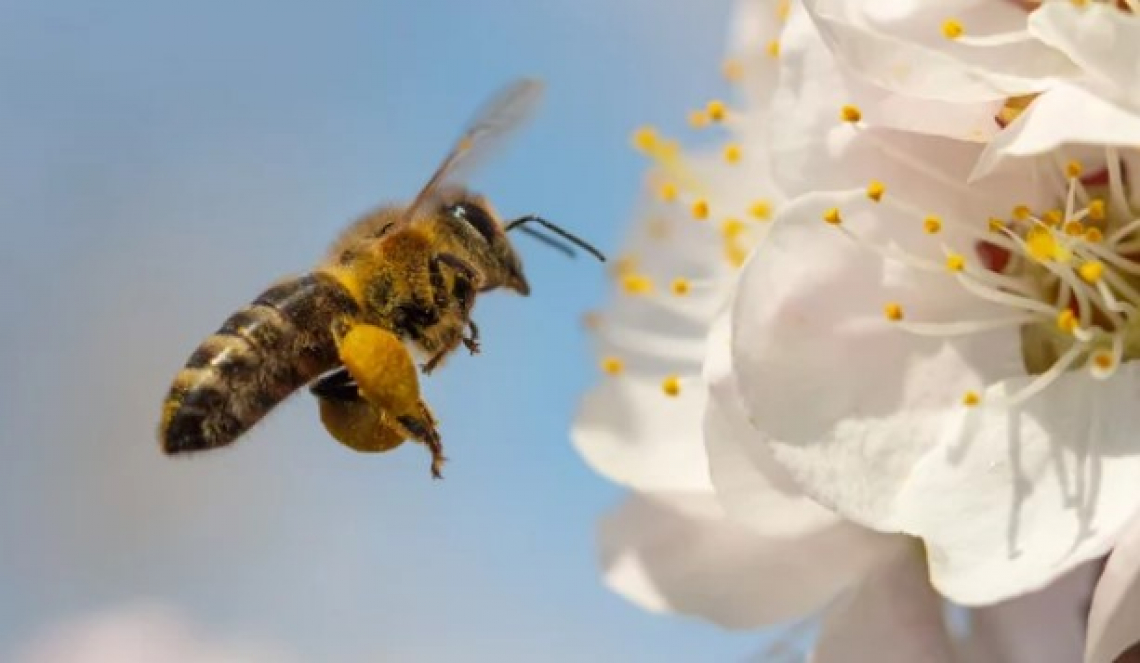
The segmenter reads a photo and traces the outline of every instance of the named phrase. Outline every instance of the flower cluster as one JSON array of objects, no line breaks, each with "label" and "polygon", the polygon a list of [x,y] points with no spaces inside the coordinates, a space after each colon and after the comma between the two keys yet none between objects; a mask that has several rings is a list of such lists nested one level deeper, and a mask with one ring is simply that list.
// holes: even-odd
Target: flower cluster
[{"label": "flower cluster", "polygon": [[[740,0],[724,74],[737,88],[732,105],[715,100],[690,115],[690,123],[729,138],[715,149],[694,153],[646,128],[634,134],[635,145],[652,159],[649,202],[615,275],[621,290],[608,310],[591,319],[606,376],[587,398],[573,432],[576,447],[599,472],[635,491],[601,526],[602,563],[608,585],[645,608],[696,615],[730,627],[755,628],[825,610],[813,660],[1112,661],[1140,638],[1140,521],[1134,523],[1140,496],[1140,104],[1140,2],[970,0],[882,3],[854,0]],[[943,619],[947,604],[963,619]]]}]

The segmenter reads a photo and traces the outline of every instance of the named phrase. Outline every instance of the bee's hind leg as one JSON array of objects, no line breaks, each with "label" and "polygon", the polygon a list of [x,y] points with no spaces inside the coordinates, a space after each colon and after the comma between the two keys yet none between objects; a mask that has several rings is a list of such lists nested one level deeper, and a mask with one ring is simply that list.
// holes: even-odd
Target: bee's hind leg
[{"label": "bee's hind leg", "polygon": [[443,448],[440,436],[435,427],[434,421],[426,406],[421,403],[423,412],[421,417],[403,416],[398,418],[399,424],[407,430],[412,437],[425,444],[432,456],[431,471],[433,478],[438,479],[442,478],[441,468],[447,460],[443,453]]}]

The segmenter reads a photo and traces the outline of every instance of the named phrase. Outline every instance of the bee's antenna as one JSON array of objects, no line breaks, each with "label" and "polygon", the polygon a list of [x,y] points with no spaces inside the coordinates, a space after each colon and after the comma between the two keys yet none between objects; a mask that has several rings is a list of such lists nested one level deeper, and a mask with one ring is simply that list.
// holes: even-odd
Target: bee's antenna
[{"label": "bee's antenna", "polygon": [[570,248],[554,239],[541,234],[524,226],[531,222],[537,223],[556,234],[588,252],[602,262],[606,261],[605,256],[597,249],[588,243],[556,225],[538,216],[530,215],[513,220],[504,227],[507,232],[517,228],[529,235],[572,256],[573,252]]}]

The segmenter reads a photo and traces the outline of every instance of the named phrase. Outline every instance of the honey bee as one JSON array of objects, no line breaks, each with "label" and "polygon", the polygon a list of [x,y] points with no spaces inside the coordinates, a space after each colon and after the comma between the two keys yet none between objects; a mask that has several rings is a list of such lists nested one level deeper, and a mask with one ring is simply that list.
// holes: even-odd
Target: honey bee
[{"label": "honey bee", "polygon": [[427,359],[419,368],[427,375],[462,344],[472,355],[479,351],[478,329],[471,317],[478,293],[504,288],[525,296],[531,292],[520,259],[506,234],[516,229],[572,256],[576,245],[604,262],[604,256],[589,244],[541,217],[525,216],[503,223],[486,199],[463,186],[464,179],[532,114],[542,95],[542,83],[524,78],[505,88],[484,106],[411,204],[385,206],[359,219],[342,233],[324,259],[311,273],[278,282],[229,318],[199,346],[176,377],[164,403],[158,435],[163,451],[173,455],[229,445],[293,392],[308,384],[317,401],[322,422],[333,438],[358,451],[381,452],[395,448],[409,438],[425,445],[432,455],[431,472],[438,479],[445,458],[435,418],[421,396],[417,368],[408,346]]}]

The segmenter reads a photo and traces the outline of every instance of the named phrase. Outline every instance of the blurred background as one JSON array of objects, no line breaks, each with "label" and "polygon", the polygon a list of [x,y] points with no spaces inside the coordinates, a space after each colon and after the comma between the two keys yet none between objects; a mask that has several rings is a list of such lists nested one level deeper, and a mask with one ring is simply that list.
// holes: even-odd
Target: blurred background
[{"label": "blurred background", "polygon": [[586,259],[571,262],[537,244],[520,240],[534,294],[528,300],[496,293],[477,304],[484,353],[472,359],[461,352],[426,384],[451,458],[444,483],[429,480],[427,452],[412,445],[378,457],[353,454],[326,437],[308,396],[289,401],[236,447],[189,459],[165,459],[154,441],[160,403],[172,378],[199,341],[274,279],[310,268],[343,225],[379,202],[414,195],[480,101],[516,75],[536,75],[548,81],[547,104],[536,122],[476,182],[507,216],[538,211],[611,251],[618,247],[635,204],[643,163],[627,146],[630,129],[644,122],[682,127],[685,109],[724,92],[718,73],[729,8],[728,0],[364,1],[201,0],[193,3],[57,0],[0,2],[0,363],[0,660],[41,656],[95,619],[156,635],[173,622],[204,641],[250,644],[262,660],[548,660],[733,660],[755,649],[755,638],[639,611],[601,587],[595,568],[594,522],[622,493],[585,468],[566,440],[579,395],[595,380],[596,366],[579,318],[607,296],[605,271]]}]

